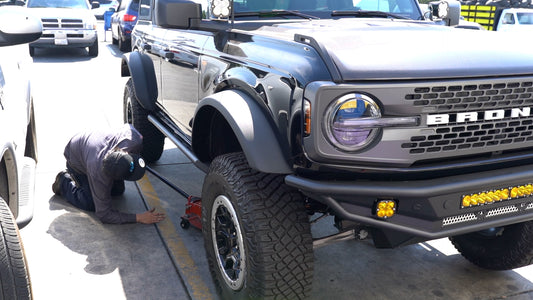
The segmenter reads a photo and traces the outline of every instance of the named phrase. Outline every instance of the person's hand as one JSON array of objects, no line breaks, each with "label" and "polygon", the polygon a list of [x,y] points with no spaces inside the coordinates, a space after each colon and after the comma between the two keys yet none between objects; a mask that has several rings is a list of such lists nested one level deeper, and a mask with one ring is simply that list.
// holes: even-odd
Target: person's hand
[{"label": "person's hand", "polygon": [[155,212],[155,208],[150,209],[150,210],[140,214],[136,214],[136,220],[138,223],[149,224],[157,223],[165,219],[165,214],[163,213],[159,213]]}]

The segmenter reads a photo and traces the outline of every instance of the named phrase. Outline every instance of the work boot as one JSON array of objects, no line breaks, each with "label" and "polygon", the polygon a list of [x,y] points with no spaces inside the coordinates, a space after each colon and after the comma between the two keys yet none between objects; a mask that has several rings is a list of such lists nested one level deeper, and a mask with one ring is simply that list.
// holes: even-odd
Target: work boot
[{"label": "work boot", "polygon": [[60,196],[61,194],[61,181],[63,178],[71,180],[70,174],[65,170],[61,171],[56,175],[55,181],[52,186],[52,191],[53,189],[54,194]]}]

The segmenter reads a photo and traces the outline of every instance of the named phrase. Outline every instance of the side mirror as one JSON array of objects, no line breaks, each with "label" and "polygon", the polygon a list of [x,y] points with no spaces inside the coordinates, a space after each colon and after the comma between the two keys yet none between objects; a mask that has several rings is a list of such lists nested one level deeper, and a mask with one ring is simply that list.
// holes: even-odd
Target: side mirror
[{"label": "side mirror", "polygon": [[94,1],[92,2],[91,3],[91,9],[95,9],[100,7],[100,3],[98,1]]},{"label": "side mirror", "polygon": [[445,0],[441,1],[437,1],[431,2],[429,4],[430,11],[433,17],[441,20],[448,26],[455,26],[459,24],[461,10],[461,6],[459,1],[453,0]]},{"label": "side mirror", "polygon": [[160,26],[166,28],[170,28],[187,29],[197,27],[202,18],[201,4],[188,0],[156,0],[154,9],[155,23]]},{"label": "side mirror", "polygon": [[7,46],[32,42],[40,37],[42,33],[42,24],[40,19],[29,13],[29,12],[25,7],[11,6],[0,7],[0,46]]}]

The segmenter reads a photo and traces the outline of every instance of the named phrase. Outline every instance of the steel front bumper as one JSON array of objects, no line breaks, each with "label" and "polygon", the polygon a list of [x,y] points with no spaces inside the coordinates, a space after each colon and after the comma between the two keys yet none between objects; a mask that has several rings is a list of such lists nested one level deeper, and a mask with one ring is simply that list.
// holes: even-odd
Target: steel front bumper
[{"label": "steel front bumper", "polygon": [[[395,230],[430,239],[446,237],[525,221],[533,220],[533,194],[523,195],[472,207],[462,207],[463,196],[527,185],[533,182],[533,165],[522,166],[464,175],[425,180],[407,181],[317,181],[289,174],[285,179],[287,184],[298,189],[305,195],[329,206],[341,218],[380,228]],[[377,201],[391,199],[397,203],[395,216],[382,220],[376,216],[375,209]]]}]

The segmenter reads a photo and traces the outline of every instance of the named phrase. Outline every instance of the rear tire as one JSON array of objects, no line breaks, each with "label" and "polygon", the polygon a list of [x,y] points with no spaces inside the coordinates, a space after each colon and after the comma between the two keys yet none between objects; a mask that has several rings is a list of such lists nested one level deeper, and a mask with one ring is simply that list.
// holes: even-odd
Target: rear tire
[{"label": "rear tire", "polygon": [[130,45],[127,40],[126,42],[123,37],[120,30],[119,28],[118,37],[118,46],[120,51],[124,52],[128,52],[132,49],[127,49],[132,47]]},{"label": "rear tire", "polygon": [[232,153],[215,158],[205,179],[202,194],[202,227],[207,258],[211,274],[218,292],[223,299],[305,299],[309,297],[312,285],[313,269],[313,253],[309,219],[304,206],[304,202],[300,193],[284,184],[283,176],[263,173],[251,169],[242,153]]},{"label": "rear tire", "polygon": [[468,260],[474,264],[482,268],[494,270],[508,270],[528,265],[533,262],[533,221],[520,223],[462,235],[449,238],[457,250]]},{"label": "rear tire", "polygon": [[2,265],[0,267],[0,274],[1,288],[0,299],[20,299],[24,300],[32,298],[31,282],[26,262],[25,254],[21,238],[14,218],[6,202],[0,196],[0,261]]},{"label": "rear tire", "polygon": [[124,94],[124,122],[131,124],[143,135],[143,149],[141,153],[143,159],[149,163],[157,161],[161,156],[163,152],[165,136],[151,123],[148,120],[149,111],[143,108],[136,97],[132,79],[130,78],[126,84]]},{"label": "rear tire", "polygon": [[35,53],[35,47],[29,46],[29,53],[31,57],[34,57]]}]

